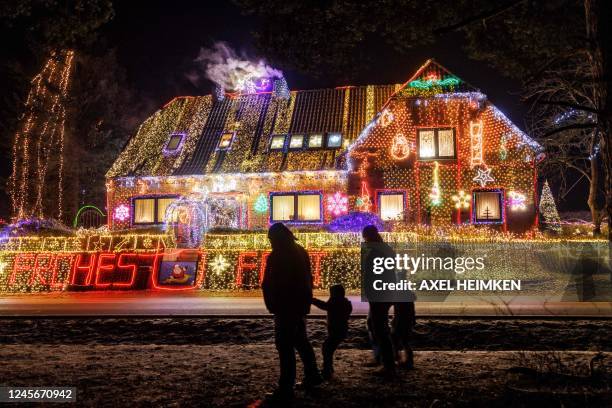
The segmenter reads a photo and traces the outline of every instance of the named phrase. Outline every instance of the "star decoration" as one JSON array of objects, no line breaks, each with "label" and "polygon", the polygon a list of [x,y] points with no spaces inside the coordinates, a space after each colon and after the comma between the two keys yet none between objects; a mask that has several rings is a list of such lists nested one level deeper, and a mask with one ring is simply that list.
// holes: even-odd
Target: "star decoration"
[{"label": "star decoration", "polygon": [[492,182],[495,180],[494,179],[491,175],[491,173],[492,169],[477,169],[477,173],[476,177],[473,178],[473,181],[478,183],[481,187],[485,187],[485,186],[488,182]]},{"label": "star decoration", "polygon": [[457,195],[453,195],[452,198],[455,204],[455,208],[458,209],[468,209],[470,206],[470,197],[469,195],[464,192],[466,191],[460,190]]}]

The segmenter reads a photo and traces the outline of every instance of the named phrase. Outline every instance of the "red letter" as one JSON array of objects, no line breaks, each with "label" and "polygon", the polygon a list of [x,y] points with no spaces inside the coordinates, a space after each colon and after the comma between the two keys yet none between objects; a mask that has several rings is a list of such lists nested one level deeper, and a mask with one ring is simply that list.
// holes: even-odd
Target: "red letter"
[{"label": "red letter", "polygon": [[46,275],[54,269],[55,258],[54,254],[50,253],[37,253],[35,264],[29,281],[29,285],[32,286],[37,278],[43,286],[49,284],[46,279],[43,275],[43,271]]},{"label": "red letter", "polygon": [[320,286],[321,280],[321,258],[326,255],[326,252],[318,251],[317,252],[311,251],[309,253],[312,258],[314,258],[314,263],[311,267],[313,272],[313,287],[317,287]]},{"label": "red letter", "polygon": [[[77,274],[82,271],[86,271],[86,275],[85,280],[83,284],[78,284],[80,286],[86,286],[90,285],[93,272],[95,268],[96,262],[96,253],[86,254],[78,254],[75,261],[72,274],[71,285],[77,285],[76,280],[77,282]],[[84,255],[89,255],[89,263],[85,265],[81,265],[81,262]]]},{"label": "red letter", "polygon": [[[97,268],[96,275],[95,284],[96,288],[102,288],[109,287],[112,283],[113,279],[112,278],[112,273],[115,269],[114,262],[116,255],[115,253],[101,253],[98,258]],[[111,274],[110,282],[106,283],[100,283],[103,272],[107,272]],[[104,260],[109,260],[112,262],[109,264],[104,264]]]},{"label": "red letter", "polygon": [[26,272],[31,271],[35,264],[35,260],[36,254],[22,254],[20,253],[15,256],[13,264],[13,269],[10,277],[8,283],[11,287],[15,282],[17,272]]},{"label": "red letter", "polygon": [[250,262],[246,262],[245,259],[246,257],[257,258],[257,251],[246,251],[248,252],[243,252],[239,254],[238,259],[237,272],[235,282],[238,287],[242,286],[243,275],[243,271],[257,269],[257,263]]},{"label": "red letter", "polygon": [[262,284],[266,266],[268,256],[270,255],[270,251],[264,251],[263,253],[262,251],[262,256],[261,261],[259,275],[259,283],[261,287],[261,283]]},{"label": "red letter", "polygon": [[123,264],[124,257],[137,257],[138,255],[134,253],[129,254],[124,253],[120,254],[118,259],[117,266],[119,268],[130,269],[130,277],[129,282],[125,283],[115,283],[115,285],[125,287],[130,287],[133,285],[136,278],[137,265],[133,263],[131,264]]}]

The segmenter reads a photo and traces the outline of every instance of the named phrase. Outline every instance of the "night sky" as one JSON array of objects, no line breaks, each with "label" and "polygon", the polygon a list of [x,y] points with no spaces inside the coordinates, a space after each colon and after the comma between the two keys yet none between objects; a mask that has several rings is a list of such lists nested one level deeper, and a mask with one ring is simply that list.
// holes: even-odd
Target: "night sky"
[{"label": "night sky", "polygon": [[175,1],[171,2],[151,1],[144,8],[139,2],[119,2],[115,4],[116,17],[101,30],[110,44],[116,45],[121,62],[127,70],[129,79],[144,97],[150,98],[154,110],[177,95],[200,95],[210,93],[212,85],[193,86],[184,75],[195,67],[193,60],[197,57],[200,47],[210,47],[215,41],[224,41],[240,52],[245,52],[250,56],[264,59],[275,68],[282,69],[291,89],[309,89],[351,85],[404,83],[428,58],[434,58],[458,76],[481,90],[520,127],[524,128],[523,114],[527,111],[517,96],[520,88],[517,82],[502,77],[483,63],[469,60],[461,50],[461,38],[457,35],[450,36],[431,46],[416,48],[408,55],[399,55],[384,44],[365,44],[366,52],[378,63],[361,65],[349,82],[332,74],[320,73],[318,78],[283,69],[282,62],[267,60],[265,55],[258,54],[251,41],[251,32],[256,31],[259,23],[254,17],[241,15],[240,9],[230,2]]}]

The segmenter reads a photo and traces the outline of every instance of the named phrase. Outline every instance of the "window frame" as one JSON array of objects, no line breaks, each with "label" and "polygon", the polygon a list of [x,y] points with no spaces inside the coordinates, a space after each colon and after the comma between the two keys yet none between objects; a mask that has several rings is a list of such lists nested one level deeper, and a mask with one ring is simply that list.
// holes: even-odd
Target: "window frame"
[{"label": "window frame", "polygon": [[[302,133],[296,133],[294,134],[289,134],[288,137],[289,135],[287,146],[287,150],[299,150],[303,149],[305,145],[305,141],[307,140],[307,135]],[[302,141],[301,146],[297,147],[292,147],[291,144],[294,137],[301,137]]]},{"label": "window frame", "polygon": [[[280,222],[294,224],[319,224],[324,222],[323,201],[323,194],[321,190],[306,190],[302,191],[289,191],[269,192],[269,220],[270,224]],[[317,195],[319,198],[319,219],[315,220],[298,220],[295,218],[298,213],[298,196],[306,196],[308,195]],[[277,220],[273,219],[274,209],[274,196],[292,196],[294,209],[292,214],[294,218],[289,220]]]},{"label": "window frame", "polygon": [[[417,159],[420,161],[457,161],[457,133],[455,127],[447,126],[441,126],[439,127],[418,127],[417,130],[416,140],[417,148]],[[435,155],[432,157],[421,157],[420,152],[421,143],[420,132],[423,131],[434,131],[434,147]],[[451,130],[453,139],[453,156],[440,156],[439,151],[439,130]]]},{"label": "window frame", "polygon": [[[505,204],[506,200],[505,195],[505,190],[501,188],[494,188],[490,189],[473,189],[471,193],[472,197],[471,203],[472,209],[471,220],[473,224],[489,224],[500,225],[505,223]],[[500,215],[500,219],[486,220],[477,218],[478,211],[476,201],[476,195],[479,193],[496,193],[499,197]]]},{"label": "window frame", "polygon": [[[306,145],[306,149],[311,150],[315,150],[324,149],[325,147],[325,140],[326,140],[324,131],[320,133],[316,133],[308,134],[308,140]],[[321,142],[319,146],[310,146],[310,141],[313,136],[320,136],[321,138]]]},{"label": "window frame", "polygon": [[[268,146],[268,150],[271,151],[284,151],[287,143],[287,141],[289,134],[273,134],[270,136],[270,140]],[[277,148],[272,147],[274,140],[274,139],[282,137],[283,137],[283,143],[281,147]]]},{"label": "window frame", "polygon": [[[144,195],[142,196],[133,196],[131,199],[131,214],[130,221],[132,226],[153,225],[159,225],[163,224],[163,219],[162,221],[158,220],[158,199],[179,199],[181,195]],[[137,200],[145,200],[148,199],[154,199],[154,222],[135,222],[136,214],[135,208]]]},{"label": "window frame", "polygon": [[[407,203],[407,194],[406,190],[392,189],[387,189],[383,190],[375,190],[376,198],[376,212],[383,222],[400,222],[405,221],[406,217]],[[401,218],[397,219],[390,220],[386,220],[382,218],[381,209],[381,200],[380,198],[384,195],[402,195],[403,209]]]},{"label": "window frame", "polygon": [[[235,131],[227,131],[221,133],[217,147],[218,152],[219,151],[225,151],[230,150],[233,144],[236,133]],[[229,141],[229,143],[227,147],[222,147],[221,144],[225,135],[231,135]]]},{"label": "window frame", "polygon": [[[325,135],[325,148],[330,149],[341,149],[343,144],[343,140],[344,140],[342,132],[327,132]],[[337,146],[330,146],[329,141],[332,136],[333,135],[339,135],[340,139],[340,144]]]},{"label": "window frame", "polygon": [[[179,154],[183,147],[186,137],[186,133],[182,132],[172,132],[169,136],[167,141],[163,147],[162,152],[165,156],[169,156]],[[169,146],[172,140],[177,136],[181,137],[175,149],[169,149]]]}]

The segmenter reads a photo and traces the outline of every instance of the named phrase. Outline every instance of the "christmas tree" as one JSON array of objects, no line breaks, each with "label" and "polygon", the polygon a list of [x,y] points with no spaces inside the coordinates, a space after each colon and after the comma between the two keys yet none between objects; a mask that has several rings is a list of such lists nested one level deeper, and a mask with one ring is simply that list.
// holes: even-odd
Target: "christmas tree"
[{"label": "christmas tree", "polygon": [[254,204],[254,210],[259,213],[265,213],[268,209],[268,201],[266,196],[262,193],[257,197],[257,198]]},{"label": "christmas tree", "polygon": [[547,181],[546,181],[543,187],[540,199],[539,208],[540,213],[543,218],[542,222],[545,228],[555,232],[561,232],[560,219],[554,199],[551,190]]}]

